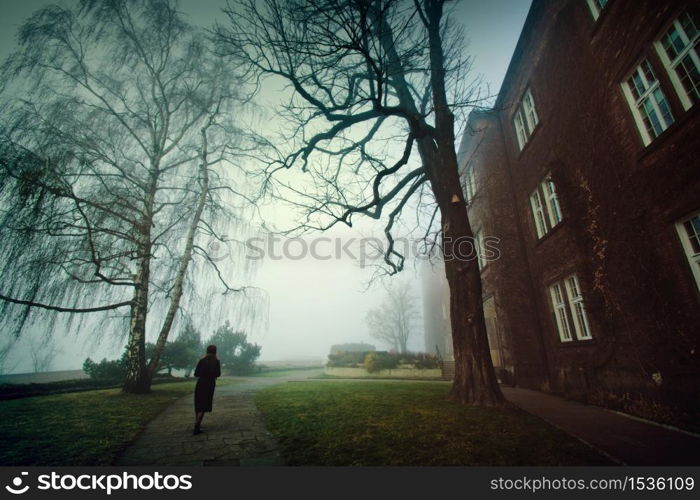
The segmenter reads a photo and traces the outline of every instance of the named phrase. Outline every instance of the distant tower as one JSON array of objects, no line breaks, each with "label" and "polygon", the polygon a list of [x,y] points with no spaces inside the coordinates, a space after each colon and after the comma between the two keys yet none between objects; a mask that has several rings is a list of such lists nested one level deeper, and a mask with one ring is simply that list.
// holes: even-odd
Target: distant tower
[{"label": "distant tower", "polygon": [[434,354],[438,353],[445,360],[453,360],[453,354],[450,322],[449,291],[442,261],[435,259],[434,263],[426,260],[421,264],[421,280],[425,346],[425,352]]}]

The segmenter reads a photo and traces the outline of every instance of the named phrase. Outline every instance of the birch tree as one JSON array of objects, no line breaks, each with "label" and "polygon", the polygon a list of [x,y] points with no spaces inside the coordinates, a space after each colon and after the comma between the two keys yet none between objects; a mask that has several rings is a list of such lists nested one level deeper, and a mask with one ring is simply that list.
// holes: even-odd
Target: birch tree
[{"label": "birch tree", "polygon": [[[480,97],[468,74],[470,60],[465,55],[464,39],[445,11],[447,0],[240,0],[229,2],[227,23],[216,30],[221,47],[236,61],[235,67],[245,66],[258,78],[270,77],[288,84],[292,97],[280,113],[288,122],[288,136],[270,141],[266,163],[273,195],[287,200],[300,211],[303,228],[325,231],[337,224],[352,225],[358,216],[384,221],[386,241],[384,260],[390,274],[403,270],[405,254],[395,244],[395,234],[400,216],[427,195],[436,204],[428,225],[438,222],[447,280],[450,288],[450,307],[456,368],[451,398],[462,403],[496,407],[504,402],[491,362],[483,312],[480,274],[472,247],[473,236],[460,184],[455,139],[455,112],[480,103]],[[309,173],[311,179],[302,188],[287,180],[273,182],[293,167]]]},{"label": "birch tree", "polygon": [[[1,116],[0,169],[1,250],[6,259],[0,268],[0,311],[6,322],[13,321],[17,335],[32,318],[61,313],[124,312],[128,318],[128,368],[124,391],[147,392],[182,299],[191,262],[197,257],[212,266],[225,292],[235,291],[201,241],[204,237],[224,241],[215,221],[234,217],[225,203],[238,193],[222,176],[222,165],[231,158],[238,134],[233,122],[236,106],[242,102],[241,81],[211,50],[204,34],[182,20],[174,2],[167,0],[83,0],[74,8],[51,6],[39,10],[21,26],[18,37],[20,49],[4,63]],[[164,311],[150,363],[146,365],[145,346],[148,312],[157,305]]]}]

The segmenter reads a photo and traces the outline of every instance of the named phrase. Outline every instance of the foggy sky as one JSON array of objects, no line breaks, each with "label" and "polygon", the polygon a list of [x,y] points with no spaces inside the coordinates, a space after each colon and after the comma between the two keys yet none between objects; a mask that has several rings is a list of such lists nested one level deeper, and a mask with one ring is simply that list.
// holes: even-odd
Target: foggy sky
[{"label": "foggy sky", "polygon": [[[261,361],[308,357],[325,358],[331,344],[350,342],[369,342],[380,348],[388,348],[369,336],[364,320],[367,311],[382,301],[383,290],[376,286],[365,292],[372,269],[360,268],[359,261],[346,257],[339,259],[265,260],[252,283],[268,291],[270,303],[268,330],[248,331],[250,339],[262,345]],[[473,72],[483,75],[493,94],[500,86],[530,5],[531,0],[464,0],[456,7],[455,15],[466,27],[470,45],[465,49],[475,57]],[[61,351],[52,366],[53,370],[79,368],[87,355],[95,359],[118,357],[122,349],[118,342],[91,343],[73,332],[67,340],[59,339]],[[0,5],[0,58],[4,59],[15,47],[15,34],[18,27],[37,8],[54,2],[43,0],[1,0]],[[194,24],[209,26],[216,20],[225,23],[226,19],[220,10],[225,4],[225,0],[183,0],[180,7]],[[373,230],[372,224],[359,224],[359,229],[339,228],[321,236],[340,239],[344,242]],[[19,361],[13,371],[17,373],[31,371],[31,364],[26,353],[32,341],[28,338],[20,342],[12,354]],[[418,322],[416,336],[408,343],[411,350],[424,350],[422,322]],[[404,277],[415,290],[421,305],[419,281],[410,264]],[[269,207],[267,212],[284,223],[285,214],[274,207]],[[202,331],[205,338],[212,332]]]}]

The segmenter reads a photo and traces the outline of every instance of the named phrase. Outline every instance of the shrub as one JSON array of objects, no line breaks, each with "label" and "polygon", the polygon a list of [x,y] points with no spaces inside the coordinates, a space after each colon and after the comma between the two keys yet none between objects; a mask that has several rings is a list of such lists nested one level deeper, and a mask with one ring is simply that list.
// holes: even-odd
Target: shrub
[{"label": "shrub", "polygon": [[[178,369],[185,370],[185,378],[189,377],[206,347],[202,346],[201,335],[195,328],[191,322],[187,322],[174,340],[166,342],[160,356],[157,371],[168,369],[168,375],[172,375],[172,369]],[[145,348],[147,362],[151,361],[155,348],[155,344],[151,343],[146,343]]]},{"label": "shrub", "polygon": [[371,352],[367,354],[364,360],[364,368],[370,373],[376,373],[382,370],[396,368],[398,365],[399,360],[397,356],[387,352],[376,351],[378,352]]},{"label": "shrub", "polygon": [[126,360],[126,351],[119,360],[108,360],[105,358],[97,364],[88,357],[83,364],[83,371],[92,379],[97,380],[121,382],[126,378],[127,365]]},{"label": "shrub", "polygon": [[412,365],[419,369],[428,369],[439,368],[440,366],[437,356],[435,355],[424,353],[417,353],[413,355]]},{"label": "shrub", "polygon": [[333,354],[329,354],[328,358],[329,358],[327,365],[333,367],[352,367],[361,366],[364,362],[365,358],[370,351],[343,351]]},{"label": "shrub", "polygon": [[225,373],[236,375],[245,375],[255,372],[255,362],[260,355],[261,350],[261,346],[247,341],[247,335],[241,331],[235,331],[227,320],[224,325],[218,328],[210,338],[207,343],[216,345],[218,357],[221,361],[222,368]]},{"label": "shrub", "polygon": [[346,343],[342,344],[336,344],[331,346],[330,350],[330,354],[333,355],[345,353],[350,352],[359,352],[365,354],[376,350],[376,347],[374,345],[363,343]]},{"label": "shrub", "polygon": [[368,362],[375,371],[367,370],[373,373],[382,369],[390,369],[395,368],[400,365],[411,365],[419,369],[424,369],[439,368],[440,366],[437,356],[425,353],[399,353],[383,351],[366,351],[362,352],[341,352],[328,355],[327,367],[363,367],[367,368]]}]

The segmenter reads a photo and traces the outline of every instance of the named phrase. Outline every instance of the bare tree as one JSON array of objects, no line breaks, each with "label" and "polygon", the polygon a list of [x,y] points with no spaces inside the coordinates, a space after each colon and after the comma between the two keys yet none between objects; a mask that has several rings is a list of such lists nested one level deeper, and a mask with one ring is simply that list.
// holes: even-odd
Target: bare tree
[{"label": "bare tree", "polygon": [[385,300],[379,306],[368,311],[366,321],[372,337],[385,342],[401,353],[406,353],[408,342],[415,330],[418,313],[416,298],[410,289],[404,284],[394,284],[387,287]]},{"label": "bare tree", "polygon": [[[269,184],[274,196],[287,200],[302,211],[302,229],[325,230],[339,223],[351,226],[356,215],[385,221],[385,263],[391,274],[402,270],[406,256],[394,246],[397,222],[408,207],[424,207],[426,197],[435,203],[425,235],[429,233],[439,211],[441,241],[449,287],[452,329],[456,367],[451,399],[467,404],[495,406],[505,403],[491,362],[483,313],[480,273],[471,244],[468,255],[461,251],[463,243],[474,241],[460,184],[455,145],[455,113],[481,102],[481,98],[467,74],[471,61],[464,56],[464,39],[444,11],[445,0],[237,0],[226,9],[230,23],[215,29],[221,46],[241,65],[248,67],[257,78],[268,76],[285,81],[294,93],[281,113],[291,125],[289,135],[270,141],[267,162],[269,179],[280,179]],[[284,171],[299,166],[312,177],[301,187],[290,182]]]},{"label": "bare tree", "polygon": [[[172,0],[82,0],[74,10],[53,5],[37,11],[19,30],[20,49],[1,68],[4,83],[0,150],[0,204],[2,252],[6,259],[0,270],[0,314],[13,314],[18,334],[36,311],[86,313],[128,308],[128,370],[124,391],[147,392],[182,299],[191,262],[196,256],[212,267],[225,292],[234,291],[198,236],[227,242],[217,228],[217,220],[235,220],[227,204],[239,194],[222,175],[222,166],[231,156],[238,133],[231,119],[241,99],[239,79],[209,48],[207,37],[183,21]],[[151,361],[146,366],[145,343],[148,311],[155,306],[165,311]]]}]

